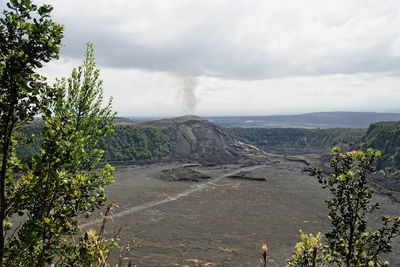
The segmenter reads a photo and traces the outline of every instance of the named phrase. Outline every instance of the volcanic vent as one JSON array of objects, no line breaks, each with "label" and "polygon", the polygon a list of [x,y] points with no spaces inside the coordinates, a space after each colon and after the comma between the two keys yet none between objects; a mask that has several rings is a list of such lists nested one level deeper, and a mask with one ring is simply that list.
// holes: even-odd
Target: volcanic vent
[{"label": "volcanic vent", "polygon": [[245,143],[239,140],[234,136],[227,132],[222,128],[203,118],[195,116],[185,116],[176,118],[145,122],[141,125],[148,127],[167,128],[172,150],[171,157],[175,159],[186,159],[195,160],[204,163],[232,163],[236,162],[240,159],[250,155],[260,154],[263,152],[256,147]]}]

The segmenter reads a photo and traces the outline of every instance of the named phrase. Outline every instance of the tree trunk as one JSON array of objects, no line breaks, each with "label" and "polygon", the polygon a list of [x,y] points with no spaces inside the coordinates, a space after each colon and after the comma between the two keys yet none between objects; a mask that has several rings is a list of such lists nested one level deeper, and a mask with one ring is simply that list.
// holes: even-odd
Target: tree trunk
[{"label": "tree trunk", "polygon": [[9,156],[9,152],[11,140],[11,136],[13,131],[13,127],[14,123],[10,125],[12,110],[10,109],[9,113],[6,119],[3,135],[4,140],[2,152],[3,156],[0,177],[0,219],[1,223],[0,230],[0,263],[2,266],[4,256],[4,252],[5,234],[4,228],[5,212],[7,207],[6,203],[5,192],[5,182],[7,170],[7,163]]}]

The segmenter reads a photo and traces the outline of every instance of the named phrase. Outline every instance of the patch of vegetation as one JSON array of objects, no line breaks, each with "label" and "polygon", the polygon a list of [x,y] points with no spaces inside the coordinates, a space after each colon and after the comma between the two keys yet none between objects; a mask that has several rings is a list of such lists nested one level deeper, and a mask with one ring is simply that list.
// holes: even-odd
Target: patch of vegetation
[{"label": "patch of vegetation", "polygon": [[400,217],[391,218],[387,216],[382,216],[382,226],[375,231],[371,231],[366,220],[380,207],[379,203],[373,203],[372,196],[374,191],[368,186],[367,177],[375,171],[374,161],[381,156],[381,152],[369,148],[365,153],[361,151],[353,151],[345,153],[340,153],[340,148],[336,147],[332,150],[335,155],[329,162],[333,172],[329,175],[320,168],[313,168],[309,175],[316,177],[323,188],[330,191],[331,198],[326,201],[331,225],[330,229],[325,235],[325,246],[321,242],[321,234],[313,235],[304,235],[301,231],[301,242],[297,244],[296,251],[288,262],[288,267],[303,266],[345,266],[349,267],[356,266],[388,266],[389,262],[382,260],[382,256],[392,251],[391,239],[400,235]]},{"label": "patch of vegetation", "polygon": [[258,146],[286,146],[318,148],[327,148],[338,145],[345,146],[352,146],[360,143],[360,141],[367,131],[364,129],[337,128],[327,129],[314,129],[292,128],[231,128],[227,130],[239,137],[245,139]]},{"label": "patch of vegetation", "polygon": [[386,121],[371,124],[368,129],[339,128],[325,129],[282,128],[231,128],[227,130],[239,137],[245,139],[259,147],[268,146],[303,147],[320,149],[324,149],[335,146],[347,147],[353,149],[361,149],[365,150],[369,148],[380,150],[383,156],[376,161],[377,168],[380,170],[384,169],[389,176],[400,177],[400,121]]},{"label": "patch of vegetation", "polygon": [[[114,129],[114,132],[103,138],[99,139],[96,148],[105,151],[102,160],[104,162],[136,160],[150,159],[166,157],[171,151],[168,137],[166,129],[154,128],[144,128],[131,123],[127,124],[117,124]],[[20,159],[28,159],[40,152],[40,140],[42,136],[43,122],[38,120],[31,123],[25,126],[19,130],[19,137],[21,141],[21,145],[17,147],[16,152]]]},{"label": "patch of vegetation", "polygon": [[159,128],[147,128],[131,125],[117,125],[113,133],[105,138],[99,140],[97,147],[105,151],[103,158],[106,161],[122,161],[133,160],[150,159],[166,157],[171,152],[167,130]]},{"label": "patch of vegetation", "polygon": [[26,160],[31,158],[39,153],[42,135],[43,127],[44,124],[42,120],[35,120],[25,125],[16,132],[16,138],[19,140],[18,145],[16,148],[16,153],[18,157],[23,160]]},{"label": "patch of vegetation", "polygon": [[394,121],[390,122],[380,122],[374,123],[370,125],[363,140],[362,147],[364,149],[369,148],[373,148],[382,151],[382,158],[378,162],[378,168],[382,169],[387,167],[396,169],[400,169],[400,121]]}]

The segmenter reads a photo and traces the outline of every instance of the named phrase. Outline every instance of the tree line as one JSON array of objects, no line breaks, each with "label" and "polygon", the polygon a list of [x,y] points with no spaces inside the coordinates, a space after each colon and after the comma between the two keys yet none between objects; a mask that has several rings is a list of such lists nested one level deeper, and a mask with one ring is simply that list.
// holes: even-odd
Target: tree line
[{"label": "tree line", "polygon": [[[132,161],[164,158],[169,155],[171,151],[169,139],[166,129],[156,128],[148,128],[135,125],[132,123],[126,123],[122,124],[118,124],[114,127],[114,131],[108,135],[99,139],[95,148],[105,151],[100,162],[109,162]],[[16,154],[23,160],[28,160],[38,153],[40,149],[43,126],[43,122],[38,120],[30,123],[18,130],[17,135],[19,138],[20,142],[16,149]]]}]

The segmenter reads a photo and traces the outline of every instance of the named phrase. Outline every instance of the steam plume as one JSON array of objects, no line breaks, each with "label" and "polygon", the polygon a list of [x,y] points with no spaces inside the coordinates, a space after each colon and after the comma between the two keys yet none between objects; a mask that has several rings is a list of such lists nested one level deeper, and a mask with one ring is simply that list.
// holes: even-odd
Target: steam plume
[{"label": "steam plume", "polygon": [[196,95],[196,89],[198,85],[198,81],[197,77],[192,76],[188,76],[176,75],[176,79],[178,82],[178,92],[177,96],[178,100],[181,104],[183,109],[184,109],[185,113],[193,113],[197,105],[198,101],[198,99]]}]

